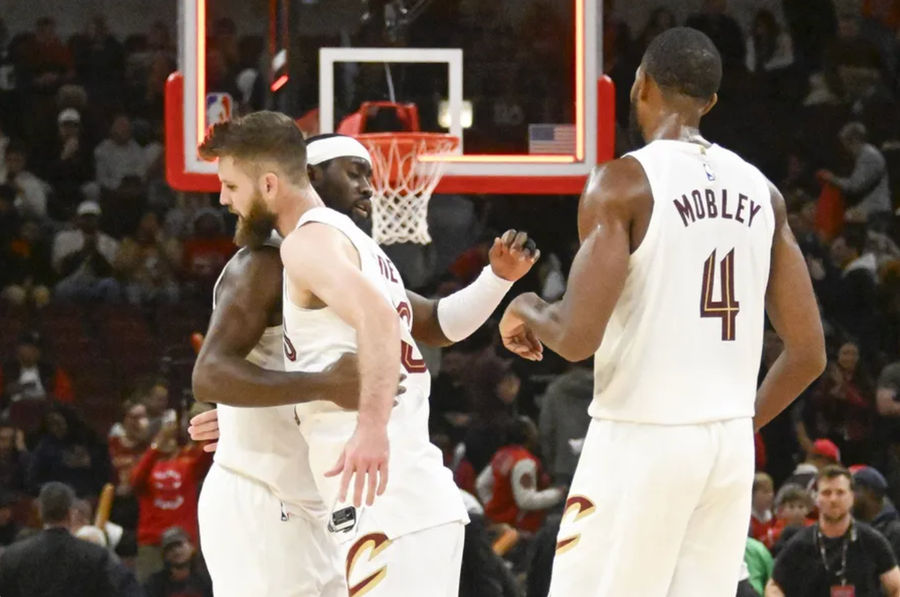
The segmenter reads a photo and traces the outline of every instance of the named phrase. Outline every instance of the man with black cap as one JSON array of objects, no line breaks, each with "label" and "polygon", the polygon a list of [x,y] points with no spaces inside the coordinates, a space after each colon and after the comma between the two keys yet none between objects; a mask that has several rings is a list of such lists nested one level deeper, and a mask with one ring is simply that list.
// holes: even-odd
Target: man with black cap
[{"label": "man with black cap", "polygon": [[886,497],[887,487],[887,482],[883,475],[875,468],[869,466],[865,466],[856,470],[853,475],[855,490],[854,514],[856,518],[869,524],[886,538],[890,544],[896,557],[900,557],[900,515],[892,502]]},{"label": "man with black cap", "polygon": [[207,573],[200,564],[195,554],[195,549],[185,531],[175,525],[163,532],[161,539],[161,548],[164,565],[164,569],[152,575],[144,585],[146,597],[213,597],[212,585]]}]

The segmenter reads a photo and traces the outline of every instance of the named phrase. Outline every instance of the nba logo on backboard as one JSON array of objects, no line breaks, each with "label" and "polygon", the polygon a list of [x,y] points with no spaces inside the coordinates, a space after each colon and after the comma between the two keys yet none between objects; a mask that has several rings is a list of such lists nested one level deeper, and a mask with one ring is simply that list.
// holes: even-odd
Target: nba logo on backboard
[{"label": "nba logo on backboard", "polygon": [[217,92],[215,93],[208,93],[206,97],[206,115],[207,119],[206,126],[208,127],[220,122],[223,122],[231,119],[232,113],[233,100],[229,93]]}]

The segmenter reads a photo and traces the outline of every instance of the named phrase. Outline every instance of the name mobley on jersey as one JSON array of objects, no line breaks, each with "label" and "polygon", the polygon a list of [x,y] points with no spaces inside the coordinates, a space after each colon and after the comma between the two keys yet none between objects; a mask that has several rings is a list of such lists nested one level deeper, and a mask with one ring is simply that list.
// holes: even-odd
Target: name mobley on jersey
[{"label": "name mobley on jersey", "polygon": [[732,201],[731,212],[729,208],[729,193],[727,189],[714,190],[706,187],[706,189],[696,189],[682,194],[680,198],[672,201],[685,227],[699,220],[716,218],[733,220],[739,223],[752,227],[756,216],[761,210],[763,206],[752,199],[744,192],[732,192],[730,196]]}]

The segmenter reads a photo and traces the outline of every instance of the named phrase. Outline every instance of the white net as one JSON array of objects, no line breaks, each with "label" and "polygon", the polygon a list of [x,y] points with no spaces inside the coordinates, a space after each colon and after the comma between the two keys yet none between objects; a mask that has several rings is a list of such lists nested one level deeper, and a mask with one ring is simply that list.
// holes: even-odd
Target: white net
[{"label": "white net", "polygon": [[449,154],[459,145],[459,138],[450,135],[435,133],[369,133],[356,136],[369,149],[373,162],[373,184],[374,188],[372,222],[372,238],[381,245],[408,242],[427,244],[431,242],[427,221],[428,203],[447,163],[441,161],[420,161],[418,156]]}]

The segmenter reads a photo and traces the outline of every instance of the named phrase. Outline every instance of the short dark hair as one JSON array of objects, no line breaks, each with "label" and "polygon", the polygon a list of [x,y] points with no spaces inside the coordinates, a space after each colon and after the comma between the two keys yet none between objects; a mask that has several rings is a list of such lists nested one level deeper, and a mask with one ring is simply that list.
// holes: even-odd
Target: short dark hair
[{"label": "short dark hair", "polygon": [[53,524],[66,522],[69,520],[70,512],[75,500],[75,494],[72,488],[63,483],[57,482],[47,482],[41,489],[38,498],[39,511],[43,524]]},{"label": "short dark hair", "polygon": [[652,40],[643,56],[642,65],[645,73],[651,77],[664,90],[696,98],[708,99],[718,92],[722,77],[722,62],[720,54],[708,36],[698,30],[687,27],[675,27],[662,32]]},{"label": "short dark hair", "polygon": [[835,479],[841,477],[846,477],[850,484],[850,488],[854,489],[854,482],[853,477],[849,469],[840,465],[828,465],[819,470],[815,479],[815,486],[818,491],[819,482],[823,479]]},{"label": "short dark hair", "polygon": [[808,508],[812,507],[811,499],[808,491],[796,484],[790,483],[781,488],[775,498],[776,508],[793,503],[801,503]]},{"label": "short dark hair", "polygon": [[271,111],[257,111],[232,120],[218,123],[212,126],[199,149],[201,158],[208,160],[230,156],[240,162],[249,162],[251,166],[264,162],[271,162],[276,164],[291,181],[301,183],[307,180],[306,167],[306,143],[301,130],[290,117],[282,113]]}]

